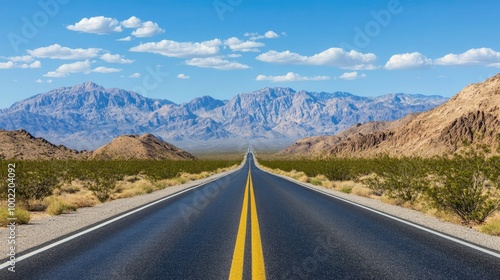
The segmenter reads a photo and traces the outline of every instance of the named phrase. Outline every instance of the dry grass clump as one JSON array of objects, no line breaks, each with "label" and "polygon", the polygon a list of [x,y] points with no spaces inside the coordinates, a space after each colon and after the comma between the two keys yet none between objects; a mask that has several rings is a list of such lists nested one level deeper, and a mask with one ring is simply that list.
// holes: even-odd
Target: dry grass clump
[{"label": "dry grass clump", "polygon": [[16,223],[16,225],[29,223],[31,216],[30,218],[30,213],[26,210],[22,208],[18,207],[14,210],[14,216],[11,216],[8,209],[6,205],[2,205],[0,209],[0,226],[3,227],[7,226],[11,221],[7,219],[10,218],[17,218]]},{"label": "dry grass clump", "polygon": [[478,228],[478,230],[484,233],[497,236],[500,236],[500,212],[497,212],[495,215],[486,220],[486,221],[483,225]]},{"label": "dry grass clump", "polygon": [[59,215],[65,213],[71,212],[72,211],[76,211],[77,208],[74,206],[66,203],[60,199],[56,197],[48,197],[44,199],[44,203],[47,205],[46,212],[51,215]]}]

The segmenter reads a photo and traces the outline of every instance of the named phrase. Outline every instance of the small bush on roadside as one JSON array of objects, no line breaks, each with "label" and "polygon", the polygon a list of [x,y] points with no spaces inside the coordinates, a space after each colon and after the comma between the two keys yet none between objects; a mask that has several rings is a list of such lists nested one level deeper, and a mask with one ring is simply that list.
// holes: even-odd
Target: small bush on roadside
[{"label": "small bush on roadside", "polygon": [[10,216],[9,209],[8,211],[7,207],[4,207],[0,208],[0,226],[7,226],[11,221],[8,220],[8,218],[17,218],[16,223],[17,225],[21,224],[25,224],[29,223],[30,219],[30,214],[27,210],[20,208],[16,208],[14,211],[14,216]]},{"label": "small bush on roadside", "polygon": [[70,205],[57,198],[49,197],[45,199],[46,206],[47,204],[46,212],[51,215],[60,215],[66,212],[71,211],[76,211],[76,206]]}]

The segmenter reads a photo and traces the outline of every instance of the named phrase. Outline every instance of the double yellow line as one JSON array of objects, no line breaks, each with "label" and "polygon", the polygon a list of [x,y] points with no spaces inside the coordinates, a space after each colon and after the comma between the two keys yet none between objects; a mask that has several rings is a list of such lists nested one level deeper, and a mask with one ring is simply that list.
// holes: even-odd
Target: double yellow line
[{"label": "double yellow line", "polygon": [[247,225],[249,196],[250,194],[251,222],[251,243],[252,279],[266,279],[265,271],[264,258],[262,248],[260,232],[257,212],[251,172],[249,168],[249,171],[246,185],[238,232],[233,257],[229,279],[231,280],[242,279],[243,277],[244,260]]}]

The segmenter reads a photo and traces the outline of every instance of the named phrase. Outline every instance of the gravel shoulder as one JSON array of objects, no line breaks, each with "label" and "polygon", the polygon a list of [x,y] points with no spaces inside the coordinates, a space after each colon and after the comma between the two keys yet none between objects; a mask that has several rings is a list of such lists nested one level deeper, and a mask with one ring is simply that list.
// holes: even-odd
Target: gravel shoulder
[{"label": "gravel shoulder", "polygon": [[482,233],[468,227],[447,222],[435,218],[418,211],[384,203],[380,201],[364,197],[344,193],[334,190],[327,189],[316,185],[301,182],[289,177],[267,171],[260,166],[256,160],[257,166],[263,171],[293,182],[300,185],[319,190],[319,191],[328,193],[337,197],[359,204],[384,213],[436,231],[468,242],[500,253],[500,237],[493,236]]},{"label": "gravel shoulder", "polygon": [[[28,224],[16,226],[16,252],[17,256],[21,256],[23,252],[34,248],[77,231],[113,217],[133,209],[173,194],[177,192],[201,185],[225,176],[237,171],[242,167],[245,161],[241,165],[235,169],[210,176],[206,178],[185,183],[181,185],[173,186],[147,194],[128,198],[118,199],[91,207],[77,209],[75,212],[56,216],[43,217],[32,221]],[[1,241],[0,246],[0,260],[5,261],[9,248],[7,242]],[[6,240],[9,235],[9,230],[3,227],[0,231],[0,240]]]}]

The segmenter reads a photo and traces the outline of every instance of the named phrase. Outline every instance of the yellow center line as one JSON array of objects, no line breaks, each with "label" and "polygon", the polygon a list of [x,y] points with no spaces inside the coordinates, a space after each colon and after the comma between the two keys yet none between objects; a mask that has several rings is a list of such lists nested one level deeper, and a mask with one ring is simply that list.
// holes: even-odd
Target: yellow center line
[{"label": "yellow center line", "polygon": [[250,182],[251,210],[251,223],[252,245],[252,279],[259,279],[266,280],[265,270],[264,259],[262,248],[261,238],[256,205],[252,179],[250,170],[249,172]]},{"label": "yellow center line", "polygon": [[266,279],[263,253],[256,205],[250,168],[249,170],[245,190],[241,215],[233,257],[229,279],[232,280],[239,280],[243,279],[245,243],[247,227],[248,203],[249,194],[250,192],[251,224],[251,243],[252,265],[252,279],[264,280]]},{"label": "yellow center line", "polygon": [[250,174],[249,174],[246,185],[245,190],[242,209],[237,237],[236,241],[230,273],[229,280],[238,280],[243,278],[244,253],[245,249],[246,229],[247,224],[248,206],[248,192],[250,184]]}]

